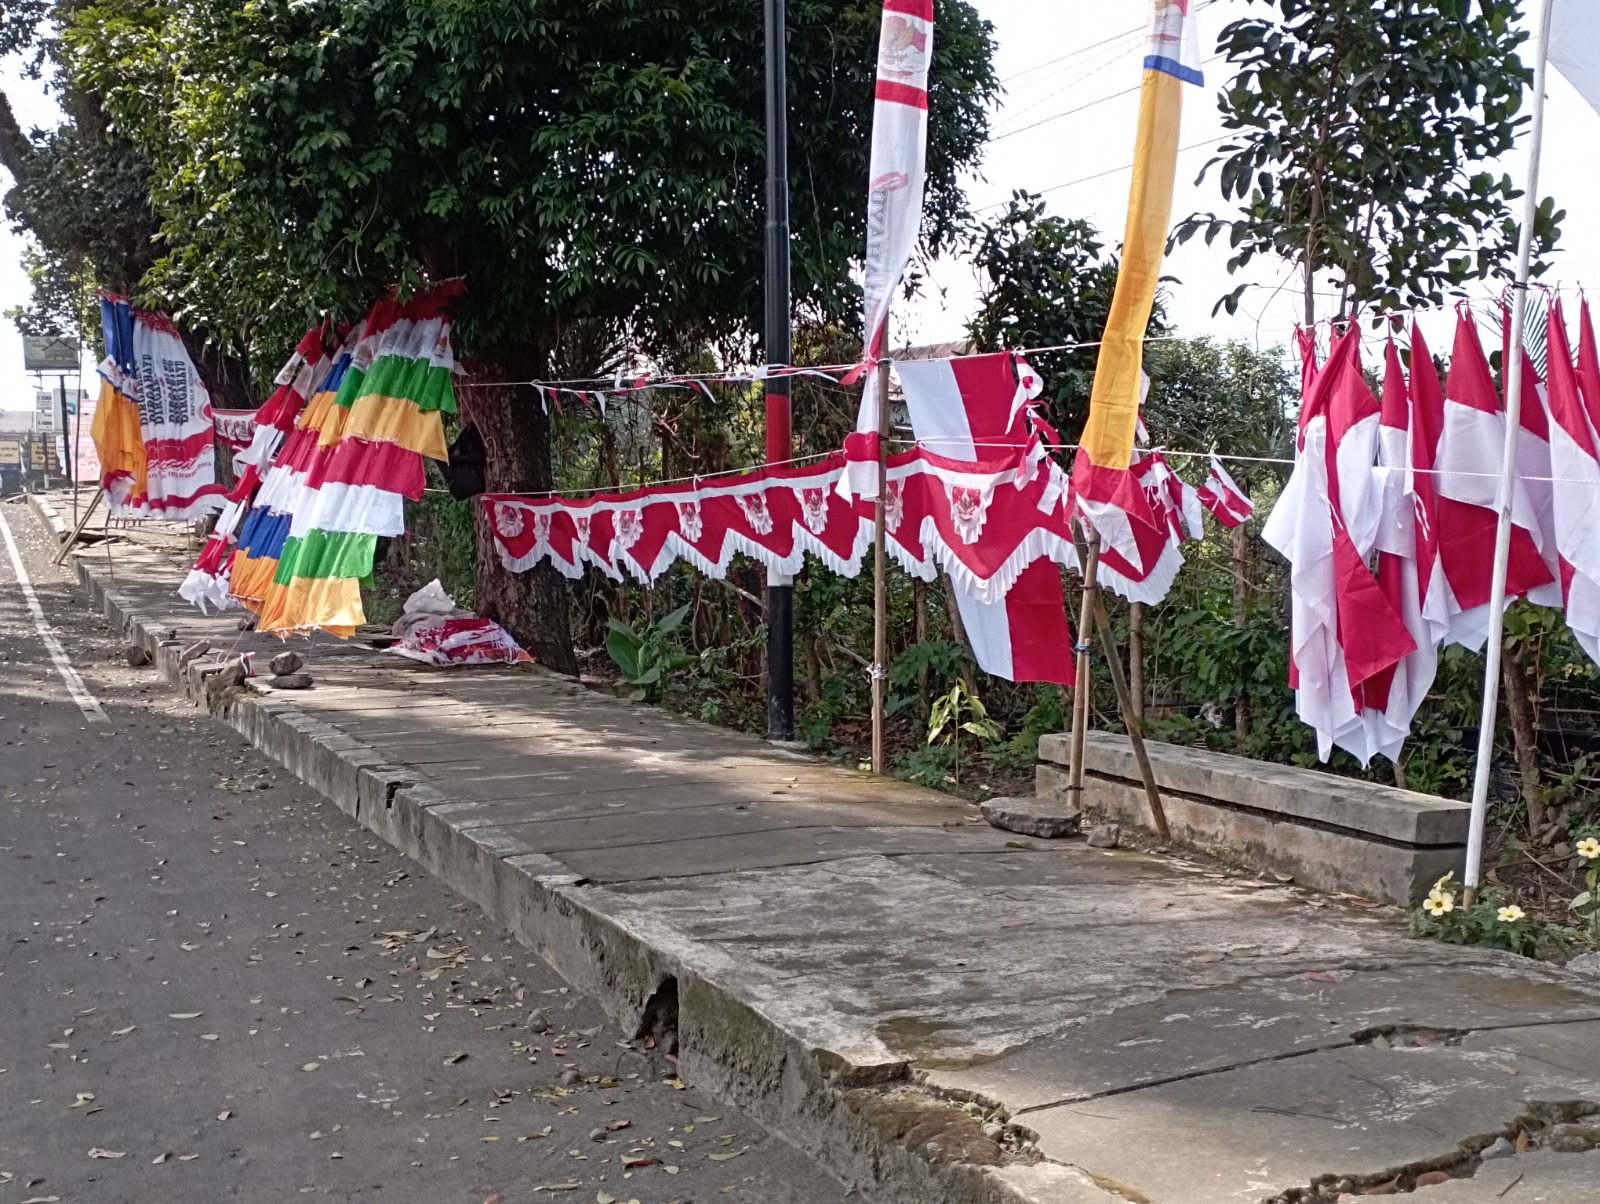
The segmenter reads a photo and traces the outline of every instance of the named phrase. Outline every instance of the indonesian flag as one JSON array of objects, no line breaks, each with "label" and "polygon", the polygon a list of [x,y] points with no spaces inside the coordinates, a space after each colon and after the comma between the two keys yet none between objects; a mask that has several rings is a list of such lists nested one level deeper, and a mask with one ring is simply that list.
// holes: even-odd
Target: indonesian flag
[{"label": "indonesian flag", "polygon": [[1203,84],[1192,0],[1151,0],[1134,162],[1121,263],[1096,368],[1087,420],[1073,470],[1074,495],[1080,512],[1100,536],[1107,586],[1130,600],[1155,601],[1164,596],[1181,558],[1168,538],[1164,515],[1155,513],[1131,469],[1141,392],[1143,342],[1154,300],[1171,216],[1184,84]]},{"label": "indonesian flag", "polygon": [[1205,481],[1195,493],[1199,503],[1212,513],[1219,523],[1226,528],[1235,528],[1253,515],[1253,502],[1236,483],[1215,454],[1210,456],[1209,472]]},{"label": "indonesian flag", "polygon": [[[1522,353],[1521,402],[1519,409],[1519,436],[1516,449],[1516,469],[1531,507],[1531,534],[1551,577],[1550,583],[1528,590],[1528,601],[1558,608],[1562,603],[1554,526],[1550,436],[1546,392],[1535,365],[1524,344]],[[1510,381],[1505,366],[1510,364],[1511,321],[1509,309],[1502,307],[1503,354],[1502,371],[1507,389]]]},{"label": "indonesian flag", "polygon": [[865,357],[868,367],[856,432],[846,440],[846,458],[863,467],[851,473],[850,487],[859,497],[876,498],[880,418],[876,363],[883,353],[890,304],[915,248],[923,211],[928,110],[927,81],[933,46],[933,0],[885,0],[882,16],[869,173],[866,250],[864,264]]},{"label": "indonesian flag", "polygon": [[1366,764],[1376,749],[1361,713],[1363,685],[1384,673],[1416,648],[1403,620],[1379,587],[1365,561],[1375,546],[1381,519],[1381,492],[1375,467],[1380,409],[1360,373],[1358,330],[1336,337],[1327,365],[1317,373],[1303,404],[1302,446],[1293,472],[1262,533],[1291,563],[1292,655],[1296,672],[1296,713],[1317,732],[1319,755],[1325,761],[1337,744]]},{"label": "indonesian flag", "polygon": [[[917,442],[951,459],[966,461],[990,460],[1029,444],[1025,402],[1040,391],[1037,375],[1010,352],[942,360],[896,362]],[[1040,681],[1074,684],[1075,660],[1059,569],[1050,559],[1037,559],[1026,568],[1003,599],[987,604],[957,589],[953,591],[976,661],[985,672],[1013,681]]]},{"label": "indonesian flag", "polygon": [[[1408,386],[1393,340],[1388,341],[1380,413],[1378,465],[1382,491],[1380,521],[1376,538],[1378,587],[1394,611],[1399,614],[1417,647],[1399,662],[1362,683],[1361,695],[1368,748],[1396,762],[1415,714],[1426,697],[1436,675],[1438,646],[1448,632],[1448,620],[1441,609],[1429,616],[1423,610],[1419,570],[1418,511],[1408,485],[1412,479],[1409,423],[1410,411]],[[1430,542],[1425,554],[1434,555]]]},{"label": "indonesian flag", "polygon": [[[1436,459],[1437,537],[1440,561],[1449,591],[1448,606],[1450,629],[1447,641],[1480,651],[1487,637],[1498,509],[1498,496],[1506,427],[1497,390],[1470,312],[1459,311],[1453,354],[1443,400]],[[1508,601],[1554,581],[1536,539],[1538,516],[1521,476],[1513,478],[1511,543],[1505,594]]]},{"label": "indonesian flag", "polygon": [[1574,370],[1559,299],[1550,308],[1547,332],[1551,429],[1550,450],[1554,539],[1559,557],[1560,587],[1568,626],[1593,661],[1600,662],[1600,454],[1586,404],[1592,391],[1596,395],[1590,406],[1600,402],[1600,366],[1586,302],[1581,313],[1579,371]]}]

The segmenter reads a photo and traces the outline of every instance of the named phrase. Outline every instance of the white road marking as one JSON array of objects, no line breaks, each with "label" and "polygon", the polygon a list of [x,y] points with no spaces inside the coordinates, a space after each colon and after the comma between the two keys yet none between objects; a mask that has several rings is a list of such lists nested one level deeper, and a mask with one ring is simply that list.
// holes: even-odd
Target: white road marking
[{"label": "white road marking", "polygon": [[32,616],[37,631],[66,686],[68,693],[90,722],[110,722],[108,717],[97,700],[88,689],[47,622],[23,563],[19,549],[4,515],[0,512],[0,534],[8,550],[17,581]]}]

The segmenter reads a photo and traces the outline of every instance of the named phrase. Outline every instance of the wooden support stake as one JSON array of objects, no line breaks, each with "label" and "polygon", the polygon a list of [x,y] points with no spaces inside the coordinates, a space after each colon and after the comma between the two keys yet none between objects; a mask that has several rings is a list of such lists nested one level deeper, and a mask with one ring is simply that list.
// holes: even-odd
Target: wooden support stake
[{"label": "wooden support stake", "polygon": [[1163,841],[1171,839],[1169,827],[1142,735],[1141,721],[1135,710],[1103,601],[1097,588],[1094,592],[1094,617],[1124,722],[1127,729],[1146,793],[1155,830]]},{"label": "wooden support stake", "polygon": [[1083,573],[1083,588],[1076,644],[1076,666],[1069,774],[1070,802],[1081,811],[1083,802],[1084,755],[1090,698],[1091,670],[1089,629],[1094,620],[1093,602],[1097,588],[1099,538],[1092,528],[1088,528]]},{"label": "wooden support stake", "polygon": [[872,771],[881,776],[885,771],[884,716],[887,669],[886,527],[887,458],[890,361],[884,360],[878,364],[879,456],[877,479],[877,498],[874,508],[874,648],[871,668],[872,736]]},{"label": "wooden support stake", "polygon": [[79,539],[98,505],[104,497],[104,490],[102,486],[97,490],[79,519],[75,528],[71,534],[64,542],[54,559],[54,564],[61,565],[71,549]]}]

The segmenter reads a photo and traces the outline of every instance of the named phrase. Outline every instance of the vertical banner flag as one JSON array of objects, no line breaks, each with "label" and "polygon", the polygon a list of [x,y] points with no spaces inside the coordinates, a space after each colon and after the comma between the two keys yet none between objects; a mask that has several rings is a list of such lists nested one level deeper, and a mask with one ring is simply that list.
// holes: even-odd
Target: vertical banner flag
[{"label": "vertical banner flag", "polygon": [[[870,158],[864,279],[865,359],[868,366],[856,433],[847,439],[845,453],[850,462],[877,465],[880,420],[876,363],[884,350],[889,306],[914,251],[923,210],[928,109],[927,80],[933,45],[933,0],[885,0],[883,7]],[[876,496],[876,478],[863,471],[852,473],[851,488],[864,497]]]},{"label": "vertical banner flag", "polygon": [[1128,469],[1132,455],[1141,389],[1142,345],[1154,300],[1171,216],[1184,84],[1203,85],[1194,12],[1196,0],[1151,0],[1135,153],[1121,265],[1098,359],[1077,473],[1092,475],[1094,469]]},{"label": "vertical banner flag", "polygon": [[1555,0],[1551,13],[1550,60],[1573,85],[1591,106],[1600,112],[1600,7],[1591,0]]}]

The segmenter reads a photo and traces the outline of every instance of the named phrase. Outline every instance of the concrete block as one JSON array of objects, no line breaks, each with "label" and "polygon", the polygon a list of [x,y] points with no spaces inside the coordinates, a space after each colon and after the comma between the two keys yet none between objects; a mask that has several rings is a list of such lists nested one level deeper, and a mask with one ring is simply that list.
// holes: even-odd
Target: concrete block
[{"label": "concrete block", "polygon": [[[1163,792],[1217,800],[1258,811],[1361,832],[1384,839],[1418,845],[1465,844],[1471,812],[1466,804],[1374,783],[1345,778],[1315,770],[1273,764],[1205,750],[1151,741],[1145,742],[1157,783]],[[1085,750],[1085,773],[1138,782],[1140,777],[1128,738],[1117,733],[1089,732]],[[1069,767],[1070,739],[1066,734],[1047,734],[1039,742],[1040,761]]]},{"label": "concrete block", "polygon": [[[1291,875],[1297,885],[1332,893],[1348,893],[1407,907],[1420,901],[1433,881],[1449,870],[1458,869],[1463,850],[1458,846],[1410,846],[1374,841],[1357,832],[1304,825],[1284,816],[1239,809],[1161,790],[1172,837],[1259,870]],[[1140,782],[1085,776],[1085,807],[1094,815],[1122,825],[1149,828],[1148,804]],[[1044,762],[1035,769],[1040,797],[1065,797],[1069,771]]]}]

